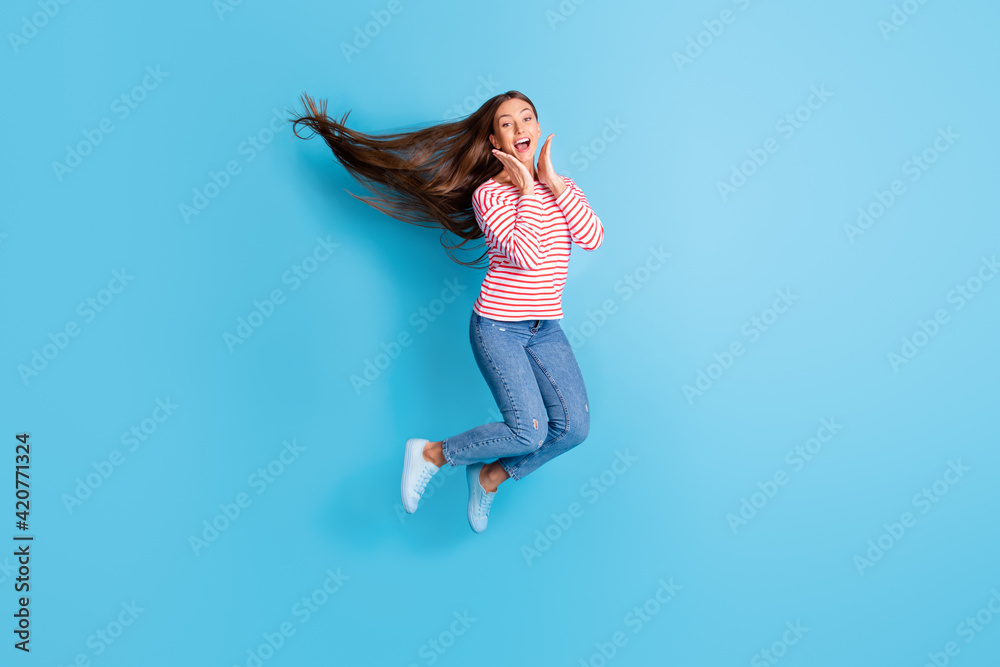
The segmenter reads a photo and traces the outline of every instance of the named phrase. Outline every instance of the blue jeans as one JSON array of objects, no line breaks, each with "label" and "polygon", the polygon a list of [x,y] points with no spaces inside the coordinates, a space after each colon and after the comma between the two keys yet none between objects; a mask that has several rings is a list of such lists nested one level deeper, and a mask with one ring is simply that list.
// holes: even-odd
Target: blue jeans
[{"label": "blue jeans", "polygon": [[580,369],[568,340],[557,320],[539,320],[501,321],[482,316],[473,311],[470,323],[470,340],[476,361],[493,395],[505,421],[484,424],[442,441],[443,456],[453,466],[498,460],[512,479],[520,479],[544,463],[581,443],[588,436],[590,421],[588,398]]}]

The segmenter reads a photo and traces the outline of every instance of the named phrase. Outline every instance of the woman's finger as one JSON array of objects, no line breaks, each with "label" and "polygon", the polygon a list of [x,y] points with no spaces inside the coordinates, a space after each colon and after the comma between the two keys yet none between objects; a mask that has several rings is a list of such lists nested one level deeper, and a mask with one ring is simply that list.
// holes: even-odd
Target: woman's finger
[{"label": "woman's finger", "polygon": [[511,157],[501,151],[494,149],[493,153],[498,160],[503,164],[505,168],[509,166],[509,158]]},{"label": "woman's finger", "polygon": [[494,151],[494,153],[501,162],[507,167],[514,169],[515,167],[514,163],[515,161],[513,157],[501,151]]},{"label": "woman's finger", "polygon": [[506,171],[514,184],[520,188],[524,187],[531,179],[530,173],[524,164],[512,156],[500,150],[493,148],[492,152],[503,164]]},{"label": "woman's finger", "polygon": [[550,150],[551,141],[555,134],[551,134],[545,141],[539,153],[539,163],[540,167],[545,167],[547,170],[551,165]]},{"label": "woman's finger", "polygon": [[540,156],[544,155],[547,156],[550,149],[550,145],[551,141],[554,136],[554,134],[548,137],[545,141],[540,151]]}]

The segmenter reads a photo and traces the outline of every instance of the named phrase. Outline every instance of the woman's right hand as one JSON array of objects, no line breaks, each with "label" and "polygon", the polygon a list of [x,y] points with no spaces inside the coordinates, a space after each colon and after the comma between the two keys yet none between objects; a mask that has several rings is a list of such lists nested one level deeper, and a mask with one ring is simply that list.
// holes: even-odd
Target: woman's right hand
[{"label": "woman's right hand", "polygon": [[522,195],[526,194],[530,194],[534,192],[534,178],[525,165],[513,156],[497,149],[493,149],[492,152],[504,165],[504,169],[511,181],[511,183],[517,187]]}]

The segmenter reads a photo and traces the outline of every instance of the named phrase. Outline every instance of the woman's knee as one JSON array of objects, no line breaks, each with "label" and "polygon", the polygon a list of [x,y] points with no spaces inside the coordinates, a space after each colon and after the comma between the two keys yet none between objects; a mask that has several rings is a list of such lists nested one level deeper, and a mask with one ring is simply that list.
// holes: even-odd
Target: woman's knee
[{"label": "woman's knee", "polygon": [[512,430],[518,444],[522,448],[518,454],[529,454],[539,449],[544,442],[548,431],[548,421],[544,418],[530,417],[518,423],[518,428]]},{"label": "woman's knee", "polygon": [[576,444],[582,443],[589,436],[590,422],[589,404],[585,403],[570,414],[566,437],[571,440]]}]

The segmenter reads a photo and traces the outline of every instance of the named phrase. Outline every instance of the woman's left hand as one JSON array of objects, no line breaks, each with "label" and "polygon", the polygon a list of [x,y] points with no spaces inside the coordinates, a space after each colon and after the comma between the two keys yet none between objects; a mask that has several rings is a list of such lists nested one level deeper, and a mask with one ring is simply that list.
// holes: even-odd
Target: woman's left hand
[{"label": "woman's left hand", "polygon": [[560,196],[566,187],[564,179],[555,172],[552,166],[550,155],[550,143],[555,134],[550,134],[547,138],[540,150],[537,167],[538,178],[540,182],[548,187],[556,197]]}]

